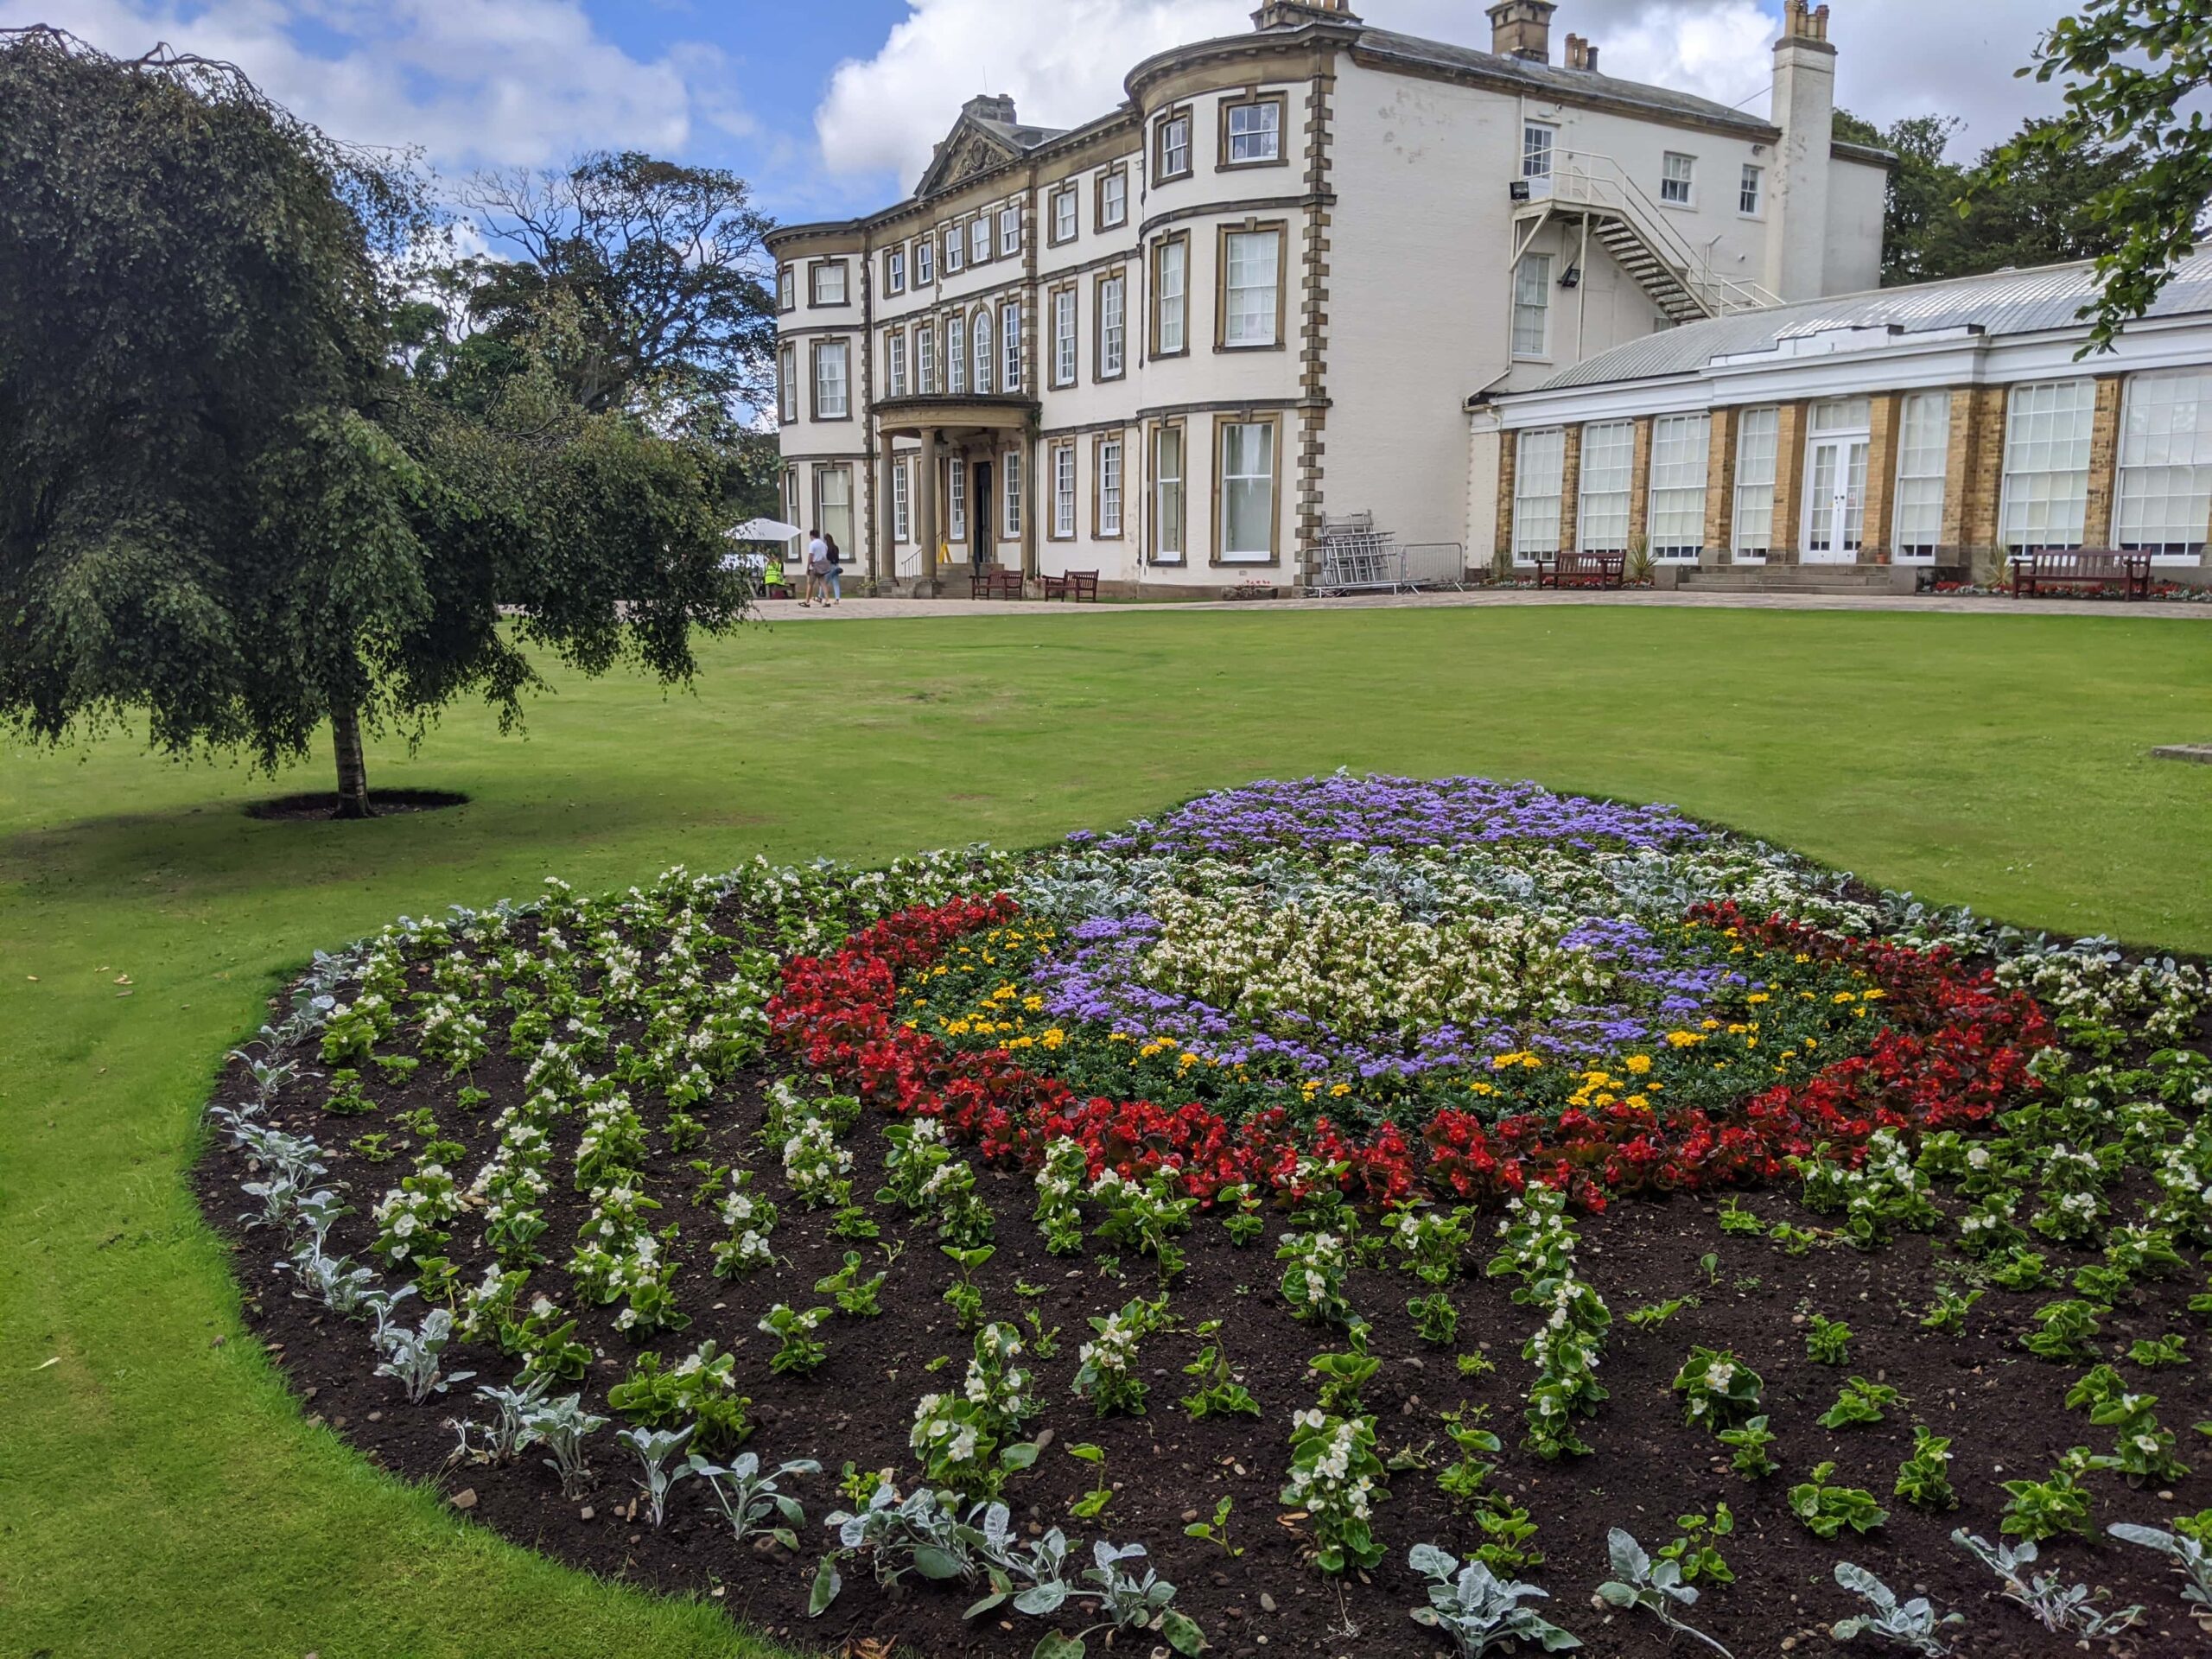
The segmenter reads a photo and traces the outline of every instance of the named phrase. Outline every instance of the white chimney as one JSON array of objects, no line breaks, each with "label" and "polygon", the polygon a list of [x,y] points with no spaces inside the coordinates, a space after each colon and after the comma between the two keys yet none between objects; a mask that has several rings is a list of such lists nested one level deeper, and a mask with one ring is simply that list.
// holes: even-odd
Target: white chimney
[{"label": "white chimney", "polygon": [[1827,41],[1829,6],[1808,7],[1805,0],[1785,0],[1783,33],[1776,44],[1770,121],[1782,132],[1770,176],[1765,284],[1785,301],[1819,297],[1825,292],[1834,101],[1834,48]]}]

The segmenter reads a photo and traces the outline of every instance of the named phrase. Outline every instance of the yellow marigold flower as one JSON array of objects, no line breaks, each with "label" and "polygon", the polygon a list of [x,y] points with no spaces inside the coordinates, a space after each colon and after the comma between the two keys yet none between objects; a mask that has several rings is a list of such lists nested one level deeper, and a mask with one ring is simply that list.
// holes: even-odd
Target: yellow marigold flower
[{"label": "yellow marigold flower", "polygon": [[1348,1084],[1339,1082],[1330,1088],[1329,1092],[1332,1098],[1343,1098],[1353,1092]]},{"label": "yellow marigold flower", "polygon": [[1047,1049],[1056,1049],[1062,1046],[1065,1039],[1065,1033],[1058,1027],[1052,1027],[1043,1034],[1042,1042]]},{"label": "yellow marigold flower", "polygon": [[1637,1094],[1629,1096],[1624,1103],[1633,1109],[1640,1109],[1648,1106],[1648,1099],[1643,1094]]},{"label": "yellow marigold flower", "polygon": [[1763,992],[1755,992],[1748,995],[1746,1000],[1747,1003],[1754,1005],[1763,1003],[1770,1000],[1770,994]]},{"label": "yellow marigold flower", "polygon": [[1870,1001],[1880,999],[1885,996],[1885,992],[1878,988],[1869,988],[1860,993],[1861,1000]]},{"label": "yellow marigold flower", "polygon": [[1641,1076],[1649,1072],[1653,1063],[1648,1055],[1635,1054],[1628,1057],[1624,1063],[1626,1070],[1633,1075]]}]

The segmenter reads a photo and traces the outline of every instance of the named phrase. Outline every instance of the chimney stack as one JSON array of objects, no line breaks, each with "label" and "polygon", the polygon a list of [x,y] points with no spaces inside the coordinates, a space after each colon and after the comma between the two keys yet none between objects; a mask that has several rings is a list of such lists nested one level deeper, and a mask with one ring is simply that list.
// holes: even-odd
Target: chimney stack
[{"label": "chimney stack", "polygon": [[1251,16],[1255,29],[1261,31],[1296,29],[1316,23],[1357,25],[1363,21],[1351,9],[1351,0],[1265,0]]},{"label": "chimney stack", "polygon": [[1541,62],[1549,62],[1549,30],[1552,16],[1557,9],[1554,0],[1501,0],[1486,10],[1493,25],[1493,53]]},{"label": "chimney stack", "polygon": [[1007,95],[979,95],[968,100],[963,106],[963,112],[978,118],[995,121],[1010,126],[1017,124],[1014,99]]},{"label": "chimney stack", "polygon": [[1570,33],[1565,38],[1565,67],[1594,73],[1598,70],[1599,48],[1584,37]]},{"label": "chimney stack", "polygon": [[1781,132],[1770,170],[1767,229],[1766,285],[1785,301],[1815,298],[1826,292],[1826,252],[1834,131],[1835,49],[1827,41],[1828,6],[1808,7],[1805,0],[1786,0],[1783,36],[1775,43],[1771,122]]}]

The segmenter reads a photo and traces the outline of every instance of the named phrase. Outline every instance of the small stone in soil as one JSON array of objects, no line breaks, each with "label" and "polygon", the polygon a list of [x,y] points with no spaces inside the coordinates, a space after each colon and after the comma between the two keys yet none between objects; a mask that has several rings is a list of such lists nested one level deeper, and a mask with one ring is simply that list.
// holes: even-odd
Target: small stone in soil
[{"label": "small stone in soil", "polygon": [[1276,1603],[1269,1593],[1262,1592],[1258,1598],[1259,1605],[1263,1611],[1272,1614],[1277,1611]]},{"label": "small stone in soil", "polygon": [[452,1495],[448,1500],[452,1508],[460,1510],[472,1510],[477,1505],[478,1497],[474,1488],[466,1488]]},{"label": "small stone in soil", "polygon": [[581,1509],[579,1516],[580,1520],[588,1522],[594,1517],[595,1510],[592,1506],[587,1505]]}]

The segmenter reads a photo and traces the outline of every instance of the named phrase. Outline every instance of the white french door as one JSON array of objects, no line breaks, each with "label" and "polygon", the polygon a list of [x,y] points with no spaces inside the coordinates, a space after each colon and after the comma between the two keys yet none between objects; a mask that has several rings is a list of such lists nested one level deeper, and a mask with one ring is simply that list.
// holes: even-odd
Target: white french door
[{"label": "white french door", "polygon": [[1864,540],[1865,506],[1870,443],[1867,436],[1815,436],[1811,439],[1807,459],[1803,563],[1847,563],[1857,562]]}]

